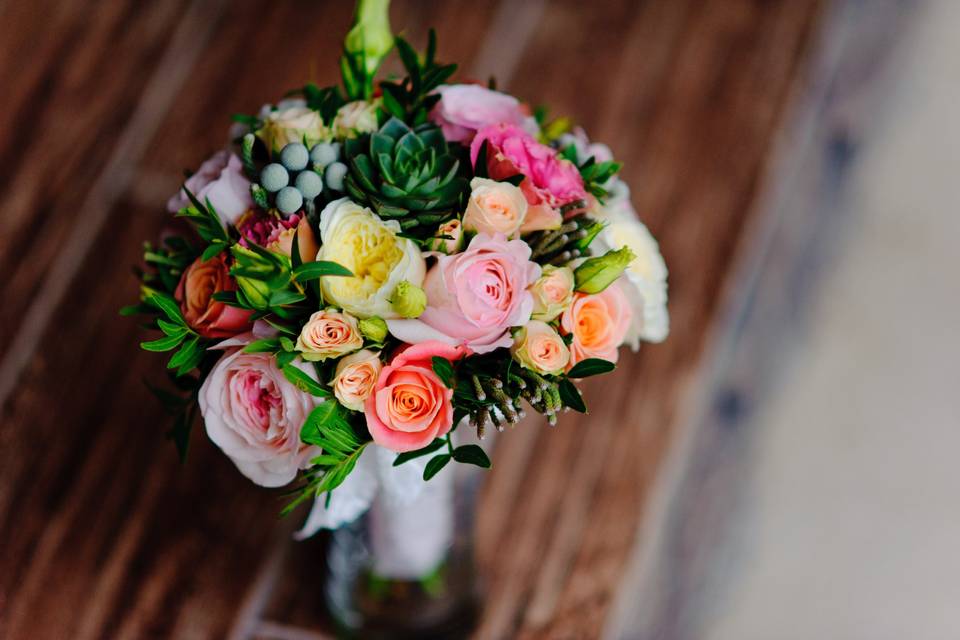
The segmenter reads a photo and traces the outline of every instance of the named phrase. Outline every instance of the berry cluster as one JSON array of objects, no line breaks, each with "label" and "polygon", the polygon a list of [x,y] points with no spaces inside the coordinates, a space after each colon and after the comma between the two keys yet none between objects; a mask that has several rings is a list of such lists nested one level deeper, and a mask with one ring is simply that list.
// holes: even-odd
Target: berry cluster
[{"label": "berry cluster", "polygon": [[264,166],[259,175],[259,183],[266,192],[274,195],[276,208],[284,214],[292,214],[300,210],[306,201],[312,201],[322,193],[325,186],[328,191],[343,192],[344,180],[348,167],[340,160],[340,142],[318,143],[309,150],[303,143],[293,142],[283,146],[279,156],[279,162],[272,162]]}]

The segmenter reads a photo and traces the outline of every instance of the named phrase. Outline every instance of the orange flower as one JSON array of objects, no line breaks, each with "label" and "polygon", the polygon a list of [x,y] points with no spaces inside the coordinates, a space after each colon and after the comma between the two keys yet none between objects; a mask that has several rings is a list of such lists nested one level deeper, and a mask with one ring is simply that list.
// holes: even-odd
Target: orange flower
[{"label": "orange flower", "polygon": [[249,329],[251,312],[224,304],[213,299],[213,293],[236,290],[237,286],[235,281],[229,274],[226,254],[222,253],[203,263],[199,257],[184,272],[174,294],[186,321],[189,326],[203,336],[209,338],[221,338],[230,337]]}]

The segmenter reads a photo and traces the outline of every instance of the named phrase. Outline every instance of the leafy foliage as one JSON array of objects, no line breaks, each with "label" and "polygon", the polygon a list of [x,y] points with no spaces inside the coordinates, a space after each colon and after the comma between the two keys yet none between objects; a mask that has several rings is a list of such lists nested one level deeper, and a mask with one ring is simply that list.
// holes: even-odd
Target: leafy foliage
[{"label": "leafy foliage", "polygon": [[383,108],[389,114],[413,126],[417,126],[427,122],[429,112],[440,99],[440,95],[432,92],[446,82],[456,71],[458,65],[452,64],[443,65],[436,62],[436,32],[431,28],[428,38],[428,46],[422,60],[410,44],[400,37],[396,37],[396,45],[399,55],[407,73],[406,77],[400,82],[384,81],[379,84],[383,94]]}]

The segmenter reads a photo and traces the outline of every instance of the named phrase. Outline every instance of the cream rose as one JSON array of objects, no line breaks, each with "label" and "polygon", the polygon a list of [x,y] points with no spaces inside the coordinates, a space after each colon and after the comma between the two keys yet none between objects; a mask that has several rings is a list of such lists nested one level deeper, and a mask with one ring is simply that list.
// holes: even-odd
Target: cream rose
[{"label": "cream rose", "polygon": [[381,372],[382,364],[378,353],[365,349],[341,359],[337,366],[332,384],[335,396],[343,406],[356,411],[363,411],[365,401],[372,393]]},{"label": "cream rose", "polygon": [[303,360],[317,361],[340,356],[360,349],[363,345],[363,340],[358,327],[357,319],[349,315],[331,310],[320,310],[312,314],[302,329],[296,343],[296,349],[301,352]]},{"label": "cream rose", "polygon": [[525,367],[542,374],[559,374],[566,368],[570,361],[570,352],[560,335],[549,325],[542,321],[532,320],[516,333],[511,351],[515,360]]},{"label": "cream rose", "polygon": [[354,138],[361,134],[374,132],[378,129],[377,114],[377,104],[360,100],[347,103],[338,110],[332,125],[335,135],[339,138]]},{"label": "cream rose", "polygon": [[293,142],[305,142],[310,146],[329,137],[329,133],[324,126],[319,113],[305,106],[296,105],[269,111],[263,119],[263,124],[256,134],[270,148],[275,151],[279,151],[287,144]]},{"label": "cream rose", "polygon": [[[301,391],[288,381],[277,367],[273,355],[266,353],[244,353],[241,347],[255,338],[249,333],[221,343],[217,347],[229,349],[209,373],[198,393],[198,401],[208,437],[231,459],[242,473],[258,485],[272,487],[285,485],[294,479],[298,470],[308,465],[311,458],[320,453],[319,448],[305,445],[300,440],[300,429],[319,399]],[[315,379],[312,368],[296,360],[293,364]]]},{"label": "cream rose", "polygon": [[573,270],[568,267],[559,267],[547,264],[543,269],[541,277],[533,284],[530,290],[534,300],[533,319],[548,322],[554,320],[571,304],[575,281]]},{"label": "cream rose", "polygon": [[357,204],[345,197],[328,204],[320,214],[321,247],[316,259],[336,262],[351,270],[353,277],[334,276],[321,278],[321,290],[327,300],[359,318],[378,316],[385,319],[399,317],[389,301],[399,283],[405,280],[418,287],[422,286],[426,270],[425,260],[416,244],[410,239],[399,237],[400,227],[398,221],[383,221],[370,210]]},{"label": "cream rose", "polygon": [[517,187],[507,182],[499,182],[484,178],[473,178],[470,183],[471,192],[463,220],[464,229],[468,231],[494,234],[499,232],[510,238],[517,234],[526,217],[528,204],[523,192]]}]

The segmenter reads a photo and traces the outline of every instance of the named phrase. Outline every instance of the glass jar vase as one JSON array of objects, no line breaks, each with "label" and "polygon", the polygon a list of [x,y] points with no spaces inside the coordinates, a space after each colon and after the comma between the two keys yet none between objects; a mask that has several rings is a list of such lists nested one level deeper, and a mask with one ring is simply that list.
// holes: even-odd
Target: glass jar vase
[{"label": "glass jar vase", "polygon": [[342,633],[350,637],[378,639],[417,639],[466,637],[475,625],[478,617],[481,590],[474,563],[474,525],[480,485],[487,471],[470,465],[451,462],[429,481],[423,482],[415,496],[403,501],[382,493],[375,497],[369,510],[354,521],[330,532],[327,554],[327,571],[323,594],[328,611]]}]

